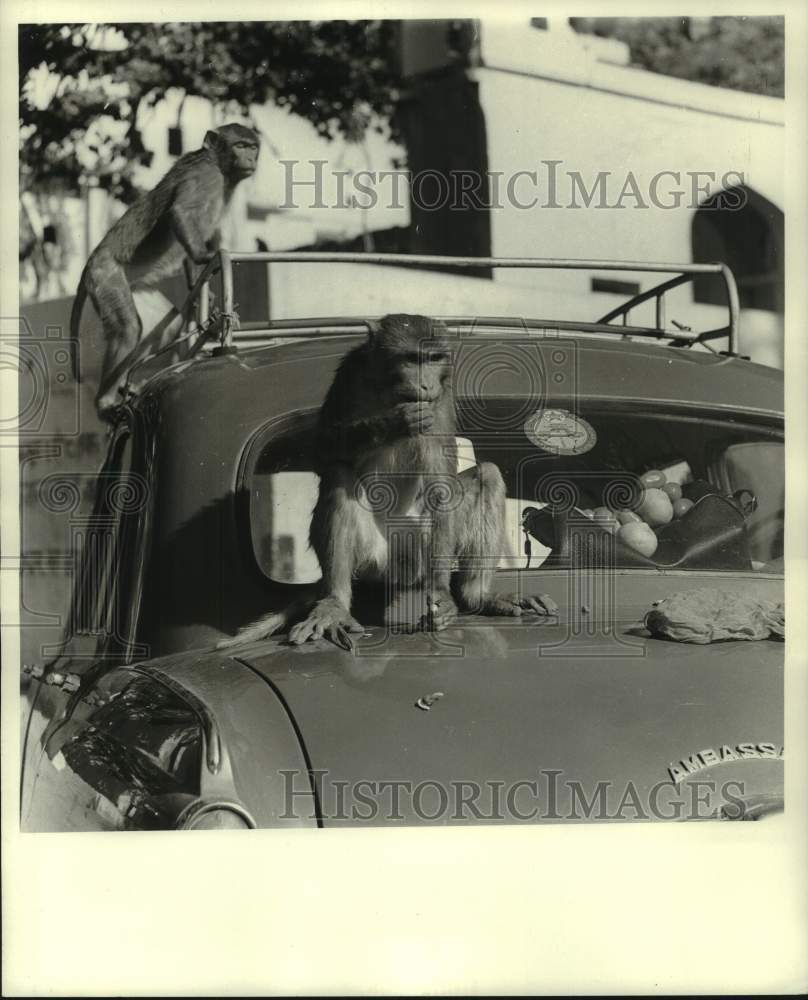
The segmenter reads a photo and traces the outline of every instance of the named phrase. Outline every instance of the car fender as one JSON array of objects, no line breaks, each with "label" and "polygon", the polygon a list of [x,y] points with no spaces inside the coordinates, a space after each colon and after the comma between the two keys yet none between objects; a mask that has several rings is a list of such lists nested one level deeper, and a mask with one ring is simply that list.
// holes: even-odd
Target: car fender
[{"label": "car fender", "polygon": [[192,697],[207,712],[206,743],[201,779],[202,798],[213,797],[233,789],[258,826],[316,826],[315,810],[296,810],[294,817],[287,807],[287,783],[283,772],[309,776],[310,767],[295,726],[280,696],[264,678],[245,664],[213,652],[202,656],[178,655],[140,665],[139,671]]},{"label": "car fender", "polygon": [[[250,827],[317,826],[315,807],[301,809],[300,798],[311,795],[310,770],[301,743],[283,703],[270,684],[244,664],[217,655],[194,652],[88,673],[78,691],[43,733],[30,795],[22,819],[23,830],[44,831],[174,828],[207,804],[217,804],[241,816]],[[285,772],[301,775],[296,784],[297,809],[289,810]],[[186,754],[184,765],[175,766],[178,751]]]}]

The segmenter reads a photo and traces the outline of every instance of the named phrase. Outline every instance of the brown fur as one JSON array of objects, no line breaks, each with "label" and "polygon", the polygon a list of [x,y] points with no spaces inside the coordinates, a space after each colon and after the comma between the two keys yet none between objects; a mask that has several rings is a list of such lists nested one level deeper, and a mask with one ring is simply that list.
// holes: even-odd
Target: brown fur
[{"label": "brown fur", "polygon": [[152,287],[187,264],[189,287],[192,282],[193,265],[202,266],[210,260],[218,247],[220,221],[236,185],[255,171],[259,138],[249,129],[233,123],[208,132],[202,148],[181,157],[152,191],[143,196],[114,224],[89,257],[81,277],[71,316],[71,337],[77,343],[82,310],[88,294],[102,323],[105,342],[105,353],[96,404],[100,416],[107,417],[119,402],[118,391],[124,381],[128,358],[136,348],[143,332],[132,294],[132,287]]},{"label": "brown fur", "polygon": [[[551,598],[490,594],[491,581],[503,548],[505,486],[497,466],[487,462],[457,474],[456,427],[449,349],[444,326],[421,315],[387,315],[366,341],[343,359],[320,412],[315,447],[315,468],[320,476],[319,497],[311,520],[310,539],[323,571],[319,598],[289,633],[293,645],[324,636],[344,648],[352,648],[351,634],[364,629],[350,614],[353,582],[364,577],[385,580],[387,588],[387,623],[401,629],[444,630],[460,611],[490,615],[519,615],[524,608],[546,616],[558,610]],[[292,612],[268,615],[220,645],[225,646],[261,639],[291,621]]]}]

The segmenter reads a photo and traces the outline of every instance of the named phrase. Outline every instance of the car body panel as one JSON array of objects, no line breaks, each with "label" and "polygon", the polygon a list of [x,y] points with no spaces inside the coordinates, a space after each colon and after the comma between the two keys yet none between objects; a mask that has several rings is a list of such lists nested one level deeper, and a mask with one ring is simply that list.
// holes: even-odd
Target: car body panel
[{"label": "car body panel", "polygon": [[[776,641],[715,643],[706,646],[649,638],[638,626],[652,596],[705,584],[705,579],[645,581],[626,575],[617,582],[622,594],[619,618],[585,621],[590,635],[571,635],[572,614],[564,608],[557,624],[540,624],[529,614],[517,620],[465,619],[436,638],[423,635],[388,635],[373,627],[352,655],[321,642],[291,649],[281,637],[247,649],[237,657],[270,680],[293,712],[314,771],[320,771],[325,826],[340,822],[337,783],[400,781],[451,784],[493,777],[508,784],[537,778],[546,769],[564,772],[559,781],[579,781],[590,796],[600,780],[612,783],[612,799],[632,781],[653,820],[648,798],[655,783],[671,781],[670,765],[689,775],[681,760],[708,748],[765,743],[775,746],[766,760],[760,752],[718,769],[718,783],[731,777],[742,782],[745,795],[782,792],[782,644]],[[756,584],[759,593],[776,600],[782,585],[773,580]],[[400,810],[406,823],[424,820],[403,797]],[[380,802],[378,815],[357,817],[374,824],[390,821]],[[439,691],[443,695],[427,710],[418,707],[418,700]],[[559,792],[558,818],[573,818]],[[609,619],[615,626],[611,640],[602,630]],[[470,817],[443,817],[443,821],[469,821]]]},{"label": "car body panel", "polygon": [[[292,719],[273,690],[252,672],[246,672],[233,662],[215,653],[193,657],[183,655],[152,661],[143,667],[144,671],[171,678],[206,707],[218,733],[220,760],[218,765],[207,764],[202,772],[201,793],[203,798],[235,796],[236,800],[246,805],[255,823],[260,827],[277,825],[285,810],[285,787],[281,773],[282,769],[294,769],[307,774],[308,765]],[[303,817],[283,821],[286,826],[314,826]]]},{"label": "car body panel", "polygon": [[[575,354],[576,388],[582,397],[645,402],[655,405],[662,401],[692,407],[727,408],[759,413],[782,414],[784,402],[782,371],[721,354],[633,341],[548,332],[497,337],[495,328],[474,327],[474,338],[457,337],[458,346],[473,342],[475,350],[497,352],[503,342],[530,346],[543,373],[555,371],[561,363],[570,367],[573,359],[553,360],[552,353],[567,346]],[[301,338],[296,342],[246,349],[237,354],[176,365],[154,377],[143,390],[143,401],[162,397],[161,410],[176,402],[184,411],[190,404],[199,420],[208,412],[226,414],[231,422],[258,422],[269,414],[283,412],[285,398],[302,395],[316,409],[321,403],[340,358],[364,338],[347,335],[322,338]],[[524,385],[511,371],[491,372],[490,392],[507,392]],[[303,386],[287,378],[288,367],[303,367],[310,373]],[[271,391],[271,408],[268,412],[267,398],[260,389]],[[551,380],[547,390],[560,394]],[[233,401],[238,400],[238,411],[234,412]],[[208,391],[215,384],[216,394]],[[570,382],[561,391],[569,391]]]},{"label": "car body panel", "polygon": [[[21,821],[25,830],[97,830],[130,828],[130,814],[142,799],[169,822],[192,800],[233,802],[244,805],[255,827],[278,826],[286,808],[283,769],[306,773],[308,766],[292,720],[270,685],[249,669],[216,654],[192,653],[152,660],[131,668],[117,668],[123,674],[151,679],[200,720],[203,736],[197,779],[168,801],[161,800],[160,789],[136,763],[129,764],[120,756],[125,747],[89,742],[98,725],[98,712],[106,703],[98,697],[98,684],[85,684],[53,718],[38,742],[41,750],[32,767],[31,781],[37,791],[25,797]],[[147,716],[134,725],[130,738],[144,745],[151,724]],[[315,826],[317,821],[291,815],[282,824],[288,827]],[[113,796],[105,775],[115,773],[118,777]]]}]

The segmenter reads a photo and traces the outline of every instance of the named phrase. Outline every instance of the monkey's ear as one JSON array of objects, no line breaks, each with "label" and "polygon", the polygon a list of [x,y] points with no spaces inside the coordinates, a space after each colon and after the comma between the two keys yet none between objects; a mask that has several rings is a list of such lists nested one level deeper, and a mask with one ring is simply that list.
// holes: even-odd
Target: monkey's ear
[{"label": "monkey's ear", "polygon": [[382,325],[380,321],[376,320],[368,320],[367,322],[369,343],[371,342],[382,332]]},{"label": "monkey's ear", "polygon": [[203,148],[213,151],[217,151],[219,143],[219,137],[215,130],[209,130],[206,134],[203,143]]}]

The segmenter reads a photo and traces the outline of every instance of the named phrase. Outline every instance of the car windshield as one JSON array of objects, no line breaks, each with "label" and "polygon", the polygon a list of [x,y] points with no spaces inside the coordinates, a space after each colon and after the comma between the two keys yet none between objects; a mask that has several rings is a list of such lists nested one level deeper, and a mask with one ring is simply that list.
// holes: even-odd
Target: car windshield
[{"label": "car windshield", "polygon": [[[483,461],[493,462],[501,470],[507,489],[505,550],[500,553],[500,569],[545,569],[569,565],[569,537],[578,529],[606,530],[614,539],[617,566],[690,570],[782,572],[784,515],[784,445],[779,429],[747,422],[741,415],[717,417],[708,413],[664,413],[633,410],[628,402],[615,409],[582,405],[575,411],[550,405],[532,412],[512,399],[493,398],[470,406],[460,400],[460,428],[456,440],[458,473]],[[310,462],[314,413],[300,416],[286,432],[267,433],[257,447],[248,469],[250,527],[255,557],[264,575],[278,582],[307,583],[319,579],[321,570],[307,538],[319,482]]]}]

